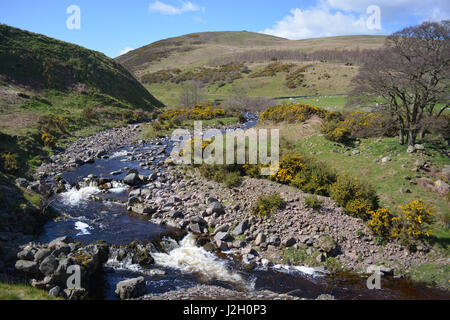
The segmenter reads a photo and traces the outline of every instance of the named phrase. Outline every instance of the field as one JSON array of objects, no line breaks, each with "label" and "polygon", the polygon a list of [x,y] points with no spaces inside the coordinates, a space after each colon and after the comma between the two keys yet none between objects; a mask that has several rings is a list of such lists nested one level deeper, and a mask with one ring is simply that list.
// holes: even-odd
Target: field
[{"label": "field", "polygon": [[13,284],[0,282],[0,300],[63,300],[61,299],[55,298],[49,295],[46,291],[34,288],[28,285],[22,284]]},{"label": "field", "polygon": [[[436,179],[422,171],[412,171],[416,166],[416,161],[422,159],[431,163],[434,168],[441,168],[449,163],[446,153],[446,146],[435,140],[429,140],[423,144],[427,151],[427,155],[412,154],[406,153],[407,146],[400,145],[397,138],[374,138],[360,139],[360,143],[352,147],[328,141],[320,132],[321,124],[321,119],[312,118],[304,123],[283,123],[279,124],[263,123],[258,124],[258,128],[264,128],[271,129],[276,128],[280,130],[280,145],[282,154],[292,151],[311,156],[322,161],[337,172],[348,173],[353,176],[366,181],[374,186],[379,197],[381,206],[389,209],[394,213],[399,211],[398,206],[420,198],[435,208],[435,218],[432,226],[433,232],[431,243],[437,247],[444,250],[446,254],[450,254],[450,233],[448,227],[449,205],[448,198],[426,189],[416,183],[417,180],[424,177]],[[384,163],[380,160],[385,157],[390,157],[391,161]],[[359,150],[359,154],[353,154],[354,150]]]}]

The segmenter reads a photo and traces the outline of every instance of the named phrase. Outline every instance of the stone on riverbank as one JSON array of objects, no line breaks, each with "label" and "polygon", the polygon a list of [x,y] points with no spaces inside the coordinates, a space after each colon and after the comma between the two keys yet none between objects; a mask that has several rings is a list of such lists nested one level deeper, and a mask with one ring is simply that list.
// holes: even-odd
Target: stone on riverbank
[{"label": "stone on riverbank", "polygon": [[144,277],[137,277],[139,278],[130,279],[122,281],[117,284],[115,293],[119,296],[121,300],[128,299],[137,298],[142,296],[145,295],[146,291],[146,285]]}]

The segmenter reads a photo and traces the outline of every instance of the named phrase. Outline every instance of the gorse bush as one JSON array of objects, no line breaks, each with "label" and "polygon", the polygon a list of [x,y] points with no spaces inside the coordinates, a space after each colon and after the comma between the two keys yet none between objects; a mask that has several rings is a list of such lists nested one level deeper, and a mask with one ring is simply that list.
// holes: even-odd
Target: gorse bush
[{"label": "gorse bush", "polygon": [[378,197],[374,188],[370,185],[358,179],[345,174],[337,176],[336,182],[330,187],[330,197],[338,203],[342,207],[343,207],[348,214],[365,220],[368,218],[370,211],[378,209]]},{"label": "gorse bush", "polygon": [[44,133],[49,133],[53,135],[57,135],[66,133],[68,124],[66,120],[61,116],[57,117],[58,116],[43,116],[39,119],[38,123],[40,131]]},{"label": "gorse bush", "polygon": [[278,172],[270,177],[272,179],[278,182],[294,186],[306,192],[313,193],[321,195],[328,196],[330,187],[336,180],[336,174],[324,164],[314,159],[298,154],[287,154],[280,159]]},{"label": "gorse bush", "polygon": [[367,222],[367,225],[371,230],[374,235],[382,237],[384,239],[399,239],[401,243],[409,248],[413,248],[414,244],[413,241],[431,236],[432,232],[427,226],[433,221],[434,213],[433,215],[434,208],[428,205],[421,199],[417,199],[403,206],[399,206],[400,211],[397,216],[392,215],[388,209],[383,208],[369,212],[370,218]]},{"label": "gorse bush", "polygon": [[273,77],[277,75],[277,73],[284,72],[290,72],[291,68],[292,68],[296,65],[292,64],[283,64],[278,62],[274,62],[266,66],[262,69],[259,71],[254,72],[248,76],[251,78],[266,77]]},{"label": "gorse bush", "polygon": [[290,73],[286,76],[286,81],[285,85],[290,89],[294,89],[302,85],[304,81],[304,73],[309,66],[303,66]]},{"label": "gorse bush", "polygon": [[184,108],[169,110],[161,114],[159,118],[161,121],[177,119],[194,120],[209,120],[211,119],[225,117],[226,113],[224,109],[218,108],[213,108],[211,105],[208,104],[204,105],[197,105],[192,108]]},{"label": "gorse bush", "polygon": [[306,206],[314,210],[319,210],[323,203],[323,201],[318,199],[317,195],[311,195],[306,197],[305,197],[304,201]]},{"label": "gorse bush", "polygon": [[45,132],[41,135],[41,139],[45,146],[49,146],[51,147],[55,145],[56,139],[54,136],[47,132]]},{"label": "gorse bush", "polygon": [[14,173],[19,169],[17,157],[17,154],[5,153],[1,155],[0,159],[2,164],[2,168],[5,173],[13,174]]},{"label": "gorse bush", "polygon": [[260,216],[267,216],[274,213],[277,210],[281,209],[285,207],[286,203],[278,194],[270,194],[272,195],[262,196],[258,197],[257,202],[253,205],[252,210],[253,214]]},{"label": "gorse bush", "polygon": [[316,160],[309,158],[304,158],[305,165],[302,170],[296,173],[290,184],[306,192],[325,196],[329,195],[331,185],[336,181],[336,174],[329,168],[322,163]]},{"label": "gorse bush", "polygon": [[241,174],[242,176],[241,169],[236,165],[214,165],[202,164],[199,168],[201,175],[209,180],[211,180],[219,183],[223,183],[226,187],[230,188],[235,187],[239,185],[241,181]]},{"label": "gorse bush", "polygon": [[390,237],[392,230],[392,221],[393,217],[389,209],[383,208],[377,209],[379,210],[369,212],[370,219],[368,220],[367,225],[371,230],[373,234],[381,237],[386,238]]},{"label": "gorse bush", "polygon": [[302,104],[295,105],[289,105],[273,106],[268,108],[262,113],[260,117],[261,121],[272,121],[276,123],[285,122],[303,122],[309,119],[315,115],[324,118],[328,112],[328,111],[314,106]]},{"label": "gorse bush", "polygon": [[122,119],[127,123],[132,124],[145,122],[149,120],[149,116],[148,113],[141,109],[136,109],[138,110],[125,110],[122,114]]},{"label": "gorse bush", "polygon": [[421,199],[417,199],[403,206],[399,206],[400,214],[392,219],[393,227],[392,236],[400,238],[402,240],[411,239],[418,239],[431,236],[432,232],[432,229],[426,229],[426,225],[431,223],[433,221],[434,213],[434,208],[428,205]]},{"label": "gorse bush", "polygon": [[327,139],[334,142],[345,144],[350,143],[353,139],[351,135],[351,131],[347,128],[342,126],[342,122],[335,120],[330,120],[332,121],[327,121],[323,123],[322,128],[322,132]]},{"label": "gorse bush", "polygon": [[392,117],[386,113],[380,112],[334,112],[327,115],[322,126],[322,132],[326,138],[332,141],[345,144],[359,138],[365,138],[381,136],[395,136],[397,131],[395,123]]}]

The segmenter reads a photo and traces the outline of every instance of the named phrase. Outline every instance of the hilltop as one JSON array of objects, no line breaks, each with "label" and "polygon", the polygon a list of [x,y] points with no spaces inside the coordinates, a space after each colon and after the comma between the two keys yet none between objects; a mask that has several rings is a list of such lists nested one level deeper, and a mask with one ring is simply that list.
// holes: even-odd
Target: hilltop
[{"label": "hilltop", "polygon": [[[321,38],[302,40],[289,40],[269,35],[242,31],[240,32],[210,32],[190,34],[158,41],[127,53],[115,59],[133,73],[137,78],[162,101],[168,105],[178,104],[177,97],[187,79],[198,79],[206,84],[206,98],[210,100],[223,99],[230,95],[233,85],[245,89],[250,96],[278,97],[282,96],[319,95],[345,94],[350,88],[350,80],[358,72],[358,66],[367,50],[381,47],[385,40],[385,36],[348,36]],[[287,73],[294,72],[304,66],[304,71],[299,71],[304,81],[298,81],[298,85],[285,86]],[[279,71],[264,73],[266,67],[273,68],[273,63],[284,64]],[[225,69],[219,69],[225,65],[229,66]]]},{"label": "hilltop", "polygon": [[[150,117],[155,110],[164,106],[123,66],[101,53],[42,35],[22,30],[5,25],[0,25],[0,134],[2,138],[0,146],[0,162],[8,162],[3,158],[10,153],[18,162],[18,167],[22,170],[39,163],[41,157],[52,152],[49,147],[61,146],[81,135],[86,135],[105,128],[116,126]],[[6,170],[12,172],[16,170]]]}]

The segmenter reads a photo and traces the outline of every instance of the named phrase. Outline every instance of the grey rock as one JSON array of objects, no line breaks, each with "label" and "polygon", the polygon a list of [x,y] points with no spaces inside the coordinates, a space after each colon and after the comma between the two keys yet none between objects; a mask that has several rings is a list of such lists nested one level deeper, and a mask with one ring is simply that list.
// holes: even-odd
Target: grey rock
[{"label": "grey rock", "polygon": [[38,273],[39,269],[39,267],[37,263],[33,261],[22,260],[18,260],[15,265],[15,268],[19,271],[20,271],[33,274]]},{"label": "grey rock", "polygon": [[30,260],[30,261],[34,260],[34,256],[35,252],[36,252],[34,248],[30,246],[27,246],[21,251],[17,254],[17,258],[20,260]]},{"label": "grey rock", "polygon": [[137,298],[146,294],[146,285],[144,277],[137,277],[139,278],[130,279],[123,281],[122,281],[117,284],[115,293],[119,296],[121,300],[128,299]]},{"label": "grey rock", "polygon": [[131,207],[131,211],[138,214],[143,215],[149,215],[154,213],[157,211],[156,209],[144,204],[140,203],[141,204],[136,204],[135,206]]},{"label": "grey rock", "polygon": [[142,184],[142,180],[140,179],[138,174],[136,173],[131,173],[127,175],[126,176],[123,181],[126,184],[130,186],[135,186],[141,184]]},{"label": "grey rock", "polygon": [[325,255],[322,253],[321,253],[316,257],[316,261],[320,263],[325,261],[326,259]]},{"label": "grey rock", "polygon": [[265,242],[266,242],[266,237],[263,233],[259,233],[256,238],[255,241],[255,245],[258,246]]},{"label": "grey rock", "polygon": [[63,243],[67,244],[74,243],[74,241],[72,237],[70,236],[64,236],[55,239],[48,244],[48,248],[51,250],[55,248],[54,247]]},{"label": "grey rock", "polygon": [[231,235],[227,232],[218,232],[214,237],[214,238],[217,242],[218,240],[228,242],[226,241],[231,241],[232,239]]},{"label": "grey rock", "polygon": [[270,245],[279,246],[281,243],[281,239],[277,236],[270,236],[268,239],[268,244]]},{"label": "grey rock", "polygon": [[28,187],[29,183],[26,179],[22,178],[18,178],[15,180],[16,186],[20,187],[24,187],[24,188]]},{"label": "grey rock", "polygon": [[247,220],[243,220],[245,221],[241,221],[235,228],[232,233],[234,236],[238,236],[244,234],[245,231],[249,228],[249,224]]},{"label": "grey rock", "polygon": [[214,202],[210,204],[209,205],[206,211],[209,215],[214,214],[221,215],[225,214],[225,210],[222,204],[218,202]]},{"label": "grey rock", "polygon": [[407,153],[414,153],[416,150],[417,149],[413,146],[408,146],[407,151]]},{"label": "grey rock", "polygon": [[43,274],[47,276],[50,275],[55,272],[58,267],[58,262],[55,256],[51,255],[47,257],[40,263],[39,269]]},{"label": "grey rock", "polygon": [[192,223],[194,224],[190,224],[189,227],[190,231],[191,231],[196,234],[200,234],[202,233],[202,229],[200,225],[197,223]]},{"label": "grey rock", "polygon": [[290,247],[296,244],[297,240],[295,238],[291,237],[292,238],[288,238],[282,241],[282,245],[286,247]]},{"label": "grey rock", "polygon": [[207,226],[207,222],[201,217],[199,216],[195,216],[190,219],[191,224],[192,223],[196,223],[202,226]]},{"label": "grey rock", "polygon": [[34,256],[34,260],[39,263],[42,262],[45,258],[51,254],[51,250],[43,248],[44,249],[39,249]]},{"label": "grey rock", "polygon": [[63,291],[60,286],[57,286],[53,287],[53,288],[49,290],[49,294],[54,297],[59,297],[63,295]]}]

